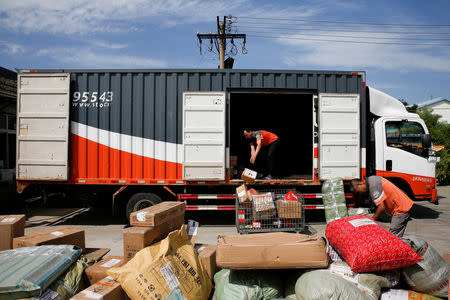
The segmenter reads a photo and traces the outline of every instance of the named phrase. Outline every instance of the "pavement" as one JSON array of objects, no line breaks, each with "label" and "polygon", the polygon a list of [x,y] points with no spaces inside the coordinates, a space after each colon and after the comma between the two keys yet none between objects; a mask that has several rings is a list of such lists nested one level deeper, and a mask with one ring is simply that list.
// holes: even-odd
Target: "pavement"
[{"label": "pavement", "polygon": [[[123,230],[127,225],[125,219],[118,217],[112,217],[100,209],[84,208],[58,208],[30,206],[24,210],[27,217],[25,232],[26,235],[49,229],[56,226],[70,226],[84,229],[86,234],[86,246],[90,248],[111,248],[110,255],[123,256]],[[439,254],[450,252],[450,186],[438,187],[438,197],[439,205],[434,204],[427,201],[416,201],[418,215],[408,224],[405,235],[416,235],[424,238]],[[186,212],[186,219],[193,219],[201,222],[197,238],[198,243],[216,244],[218,235],[228,235],[237,233],[234,224],[235,217],[233,212],[215,212],[211,211],[201,212]],[[307,218],[309,232],[323,235],[326,227],[322,214],[314,212],[316,216]],[[379,223],[388,229],[390,223]]]}]

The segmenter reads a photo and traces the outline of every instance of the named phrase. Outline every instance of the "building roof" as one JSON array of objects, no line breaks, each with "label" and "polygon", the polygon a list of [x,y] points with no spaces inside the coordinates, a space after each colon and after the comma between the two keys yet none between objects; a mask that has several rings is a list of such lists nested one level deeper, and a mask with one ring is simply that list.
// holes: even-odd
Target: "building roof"
[{"label": "building roof", "polygon": [[17,88],[17,73],[13,71],[0,67],[0,98],[2,98],[15,99],[17,94],[16,90]]},{"label": "building roof", "polygon": [[426,106],[427,106],[443,101],[449,101],[448,99],[441,97],[436,97],[438,98],[434,98],[428,101],[424,102],[418,104],[418,108],[422,108]]}]

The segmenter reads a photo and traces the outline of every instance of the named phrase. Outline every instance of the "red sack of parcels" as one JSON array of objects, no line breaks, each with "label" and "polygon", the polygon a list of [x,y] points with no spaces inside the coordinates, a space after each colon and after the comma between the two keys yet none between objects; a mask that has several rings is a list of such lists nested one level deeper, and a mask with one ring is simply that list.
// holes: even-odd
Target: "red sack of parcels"
[{"label": "red sack of parcels", "polygon": [[371,218],[367,216],[355,215],[356,216],[347,217],[336,220],[329,223],[326,228],[326,237],[330,243],[346,261],[354,272],[368,272],[388,270],[405,267],[416,263],[422,260],[420,256],[414,252],[410,246],[378,224]]},{"label": "red sack of parcels", "polygon": [[299,201],[299,197],[294,191],[290,191],[286,194],[285,195],[284,200],[289,201]]}]

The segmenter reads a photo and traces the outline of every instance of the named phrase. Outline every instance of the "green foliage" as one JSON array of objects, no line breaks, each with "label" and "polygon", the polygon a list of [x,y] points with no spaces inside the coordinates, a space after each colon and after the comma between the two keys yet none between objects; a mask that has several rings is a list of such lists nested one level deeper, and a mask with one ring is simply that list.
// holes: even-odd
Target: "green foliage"
[{"label": "green foliage", "polygon": [[446,147],[437,153],[440,158],[440,162],[437,164],[437,168],[438,180],[440,185],[445,185],[450,184],[450,125],[446,123],[439,121],[440,115],[433,114],[429,108],[424,108],[417,111],[419,115],[425,122],[431,135],[433,145],[441,145]]}]

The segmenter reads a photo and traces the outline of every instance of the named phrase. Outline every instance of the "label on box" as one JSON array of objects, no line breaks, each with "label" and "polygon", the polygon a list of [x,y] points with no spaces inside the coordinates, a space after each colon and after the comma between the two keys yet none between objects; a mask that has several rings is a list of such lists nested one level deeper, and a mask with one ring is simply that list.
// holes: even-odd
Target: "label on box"
[{"label": "label on box", "polygon": [[9,223],[13,222],[16,218],[14,217],[9,217],[11,218],[6,218],[1,221],[3,223]]},{"label": "label on box", "polygon": [[206,250],[206,247],[201,245],[197,245],[196,244],[195,249],[197,253],[198,254],[204,250],[205,248]]},{"label": "label on box", "polygon": [[108,268],[110,268],[117,264],[122,260],[119,259],[112,259],[107,262],[101,265],[101,267]]},{"label": "label on box", "polygon": [[102,295],[88,290],[85,290],[81,292],[83,293],[85,297],[95,299],[102,299]]},{"label": "label on box", "polygon": [[238,193],[238,197],[241,198],[246,194],[245,190],[243,191],[242,191]]},{"label": "label on box", "polygon": [[162,275],[170,289],[171,290],[172,290],[180,285],[180,284],[176,276],[172,270],[169,264],[167,264],[161,268],[160,267],[160,271]]},{"label": "label on box", "polygon": [[188,223],[188,235],[191,236],[196,236],[197,234],[199,223],[195,221],[191,220],[189,220]]},{"label": "label on box", "polygon": [[136,216],[138,221],[145,222],[146,220],[146,215],[149,213],[146,211],[142,211],[144,212],[138,212]]},{"label": "label on box", "polygon": [[255,228],[260,229],[261,227],[261,222],[252,222],[252,228]]},{"label": "label on box", "polygon": [[370,225],[377,225],[377,223],[370,219],[357,219],[353,220],[350,220],[349,223],[353,225],[356,228],[361,226]]},{"label": "label on box", "polygon": [[64,233],[60,231],[55,231],[50,233],[55,236],[59,236],[64,235]]}]

